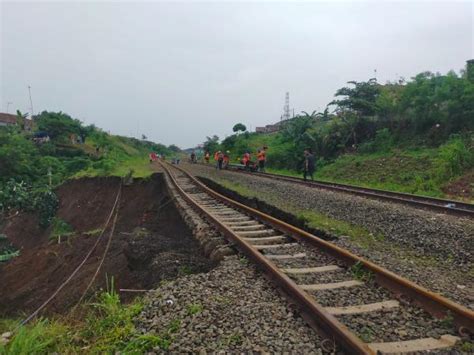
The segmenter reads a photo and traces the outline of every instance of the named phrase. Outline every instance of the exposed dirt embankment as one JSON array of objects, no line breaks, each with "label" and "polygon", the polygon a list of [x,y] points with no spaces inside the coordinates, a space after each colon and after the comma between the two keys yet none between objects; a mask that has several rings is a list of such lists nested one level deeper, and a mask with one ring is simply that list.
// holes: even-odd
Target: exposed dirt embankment
[{"label": "exposed dirt embankment", "polygon": [[[43,230],[38,227],[36,215],[24,214],[9,221],[2,230],[17,248],[21,248],[21,255],[0,267],[0,316],[33,310],[46,300],[80,263],[98,238],[113,205],[120,183],[119,178],[95,178],[89,179],[71,180],[57,189],[60,205],[57,216],[74,228],[74,235],[60,242],[50,240],[51,229]],[[106,277],[114,277],[116,288],[150,289],[164,279],[172,279],[179,275],[210,270],[215,265],[203,255],[198,243],[170,200],[162,174],[156,174],[147,180],[137,180],[130,186],[124,186],[119,206],[117,223],[108,255],[94,287],[105,287]],[[107,229],[97,248],[78,274],[58,295],[48,308],[48,312],[62,312],[77,302],[98,266],[105,247],[108,234]]]}]

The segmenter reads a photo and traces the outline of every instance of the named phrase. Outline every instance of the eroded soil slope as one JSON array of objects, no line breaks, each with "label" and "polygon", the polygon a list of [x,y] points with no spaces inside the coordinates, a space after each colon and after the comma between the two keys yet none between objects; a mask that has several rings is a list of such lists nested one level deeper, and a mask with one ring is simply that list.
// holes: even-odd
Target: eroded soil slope
[{"label": "eroded soil slope", "polygon": [[[6,264],[0,266],[0,316],[10,315],[33,310],[45,301],[79,264],[96,241],[113,205],[121,180],[117,178],[90,178],[69,181],[57,189],[57,193],[60,200],[60,205],[57,216],[73,227],[75,235],[60,242],[50,240],[51,229],[42,230],[38,225],[36,216],[28,214],[21,215],[9,221],[1,230],[16,247],[21,249],[21,255]],[[130,186],[123,186],[117,222],[110,250],[94,287],[106,287],[106,277],[113,278],[117,289],[150,289],[164,279],[171,279],[181,274],[208,271],[213,265],[201,252],[197,243],[179,215],[168,195],[162,175],[157,173],[147,180],[137,180]],[[76,303],[98,266],[105,247],[108,234],[107,229],[98,247],[77,275],[48,307],[47,312],[63,312]],[[130,297],[128,293],[122,297]]]}]

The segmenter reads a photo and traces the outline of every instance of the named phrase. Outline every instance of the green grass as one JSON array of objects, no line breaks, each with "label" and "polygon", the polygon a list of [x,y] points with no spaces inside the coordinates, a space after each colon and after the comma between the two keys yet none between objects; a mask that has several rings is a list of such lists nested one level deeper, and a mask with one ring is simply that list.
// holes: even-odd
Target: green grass
[{"label": "green grass", "polygon": [[252,190],[245,186],[241,184],[229,181],[229,180],[222,179],[218,179],[220,184],[227,189],[231,190],[243,196],[253,198],[253,197],[257,197],[261,195],[256,191]]},{"label": "green grass", "polygon": [[123,177],[127,175],[132,171],[133,177],[138,178],[145,178],[150,176],[153,172],[151,165],[147,156],[143,155],[144,156],[127,157],[114,162],[109,170],[99,169],[92,167],[86,170],[82,171],[78,173],[73,177],[77,178],[86,177],[111,176],[116,176]]},{"label": "green grass", "polygon": [[[71,320],[66,317],[51,320],[43,319],[38,319],[20,328],[7,345],[0,345],[0,355],[4,355],[52,353],[90,353],[97,354],[108,353],[141,354],[158,347],[165,351],[172,342],[171,334],[179,329],[180,323],[171,324],[169,329],[164,330],[162,335],[139,334],[135,328],[134,320],[144,307],[139,299],[128,305],[122,304],[117,293],[112,288],[98,295],[97,301],[91,304],[85,305],[86,316],[84,321]],[[0,333],[14,329],[19,321],[4,318],[0,323]]]},{"label": "green grass", "polygon": [[313,211],[301,211],[297,213],[297,217],[304,222],[308,227],[321,230],[337,236],[348,236],[350,240],[362,247],[368,249],[377,243],[384,240],[383,234],[375,235],[364,228],[360,226],[355,225],[329,217],[323,214],[317,213]]},{"label": "green grass", "polygon": [[[369,154],[344,154],[334,161],[316,170],[315,179],[323,181],[342,183],[365,187],[443,198],[448,198],[442,188],[452,181],[440,174],[440,149],[426,148],[420,148],[411,150],[400,150],[394,149],[388,152],[381,152]],[[297,171],[282,169],[275,169],[268,167],[266,172],[295,177],[302,177],[302,173]]]},{"label": "green grass", "polygon": [[187,310],[189,315],[195,315],[201,313],[203,310],[203,306],[200,304],[198,303],[188,304]]}]

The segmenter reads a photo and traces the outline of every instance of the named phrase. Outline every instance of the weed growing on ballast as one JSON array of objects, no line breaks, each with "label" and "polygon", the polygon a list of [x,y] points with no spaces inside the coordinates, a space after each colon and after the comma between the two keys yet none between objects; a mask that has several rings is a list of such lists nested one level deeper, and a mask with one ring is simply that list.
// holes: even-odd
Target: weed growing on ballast
[{"label": "weed growing on ballast", "polygon": [[359,261],[358,262],[351,266],[350,270],[352,274],[353,277],[358,280],[366,282],[370,281],[373,277],[373,273],[365,268],[363,264]]},{"label": "weed growing on ballast", "polygon": [[202,305],[198,303],[196,303],[188,305],[187,310],[189,315],[193,315],[201,313],[203,311],[203,307]]}]

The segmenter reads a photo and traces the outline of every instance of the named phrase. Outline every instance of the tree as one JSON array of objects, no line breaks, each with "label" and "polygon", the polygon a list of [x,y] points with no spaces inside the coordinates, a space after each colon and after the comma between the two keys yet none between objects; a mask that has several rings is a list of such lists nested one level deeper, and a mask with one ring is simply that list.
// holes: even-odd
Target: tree
[{"label": "tree", "polygon": [[147,138],[147,136],[143,134],[142,134],[141,138],[142,140],[146,140]]},{"label": "tree", "polygon": [[205,142],[203,144],[203,148],[204,150],[212,153],[213,152],[217,151],[219,146],[219,138],[217,135],[213,135],[212,137],[207,136],[206,138],[207,138]]},{"label": "tree", "polygon": [[176,153],[181,151],[181,149],[177,146],[173,144],[172,144],[168,146],[168,149]]},{"label": "tree", "polygon": [[380,86],[376,81],[376,79],[371,79],[366,82],[349,81],[348,83],[355,87],[344,87],[337,90],[335,96],[343,98],[334,100],[329,105],[336,105],[336,112],[338,113],[342,120],[350,129],[350,135],[348,136],[347,143],[351,143],[357,145],[359,142],[361,134],[367,133],[367,118],[375,115],[377,111],[377,100],[380,93]]},{"label": "tree", "polygon": [[348,84],[354,85],[354,87],[344,87],[337,90],[335,96],[344,98],[340,99],[334,100],[328,105],[336,105],[338,111],[353,111],[359,116],[370,116],[375,114],[376,110],[376,101],[380,91],[380,86],[375,79],[371,79],[366,82],[349,81]]},{"label": "tree", "polygon": [[234,132],[238,133],[239,131],[243,132],[247,129],[245,125],[241,123],[237,123],[233,128],[233,132]]},{"label": "tree", "polygon": [[56,140],[68,140],[71,134],[76,134],[80,135],[82,126],[80,121],[72,118],[68,115],[64,113],[60,112],[50,112],[44,111],[39,115],[35,116],[35,121],[39,130],[42,131],[46,131],[51,139]]}]

